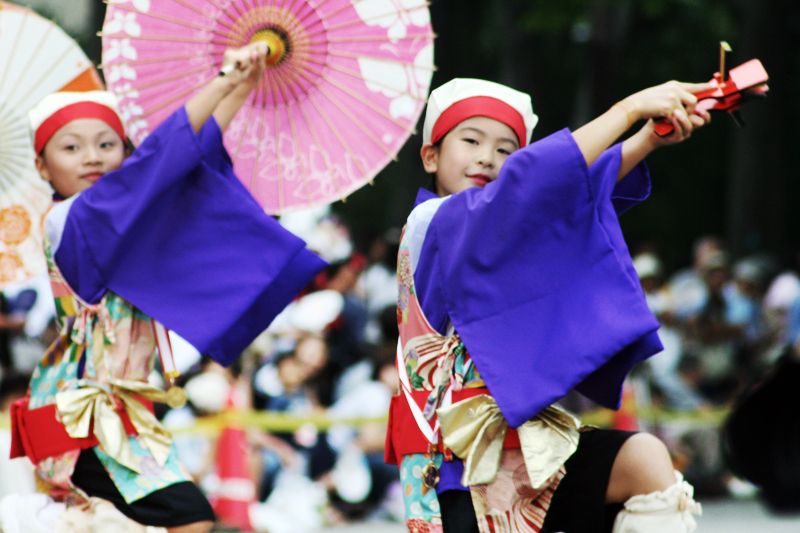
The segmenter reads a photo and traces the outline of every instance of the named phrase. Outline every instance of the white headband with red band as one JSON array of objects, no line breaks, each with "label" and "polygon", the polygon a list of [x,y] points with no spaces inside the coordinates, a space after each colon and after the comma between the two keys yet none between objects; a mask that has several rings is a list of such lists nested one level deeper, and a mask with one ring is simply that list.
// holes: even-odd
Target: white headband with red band
[{"label": "white headband with red band", "polygon": [[88,92],[61,92],[53,93],[47,96],[29,112],[30,123],[33,136],[33,142],[36,153],[40,153],[48,142],[57,131],[70,122],[79,119],[91,118],[101,120],[107,124],[124,140],[125,132],[122,121],[117,111],[116,99],[113,94],[105,91],[92,91]]},{"label": "white headband with red band", "polygon": [[526,94],[496,83],[478,79],[457,78],[439,87],[431,93],[428,102],[423,130],[423,144],[433,144],[437,142],[462,121],[477,116],[483,116],[497,120],[509,126],[515,133],[521,147],[527,145],[538,118],[533,112],[530,97]]}]

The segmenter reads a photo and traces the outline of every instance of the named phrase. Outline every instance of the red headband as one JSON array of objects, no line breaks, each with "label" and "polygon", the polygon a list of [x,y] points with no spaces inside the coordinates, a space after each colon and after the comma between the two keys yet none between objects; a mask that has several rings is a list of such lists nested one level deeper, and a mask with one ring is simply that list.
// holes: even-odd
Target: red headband
[{"label": "red headband", "polygon": [[120,137],[124,141],[126,136],[122,123],[117,113],[112,109],[104,105],[89,100],[68,105],[60,109],[47,118],[36,130],[34,138],[34,147],[37,154],[41,152],[46,144],[59,129],[73,120],[89,118],[90,119],[98,119],[109,125]]},{"label": "red headband", "polygon": [[442,112],[433,127],[431,137],[431,144],[435,144],[463,120],[477,116],[484,116],[501,122],[509,126],[515,133],[519,142],[519,146],[523,147],[527,145],[526,127],[522,115],[514,108],[502,100],[487,96],[474,96],[456,102]]}]

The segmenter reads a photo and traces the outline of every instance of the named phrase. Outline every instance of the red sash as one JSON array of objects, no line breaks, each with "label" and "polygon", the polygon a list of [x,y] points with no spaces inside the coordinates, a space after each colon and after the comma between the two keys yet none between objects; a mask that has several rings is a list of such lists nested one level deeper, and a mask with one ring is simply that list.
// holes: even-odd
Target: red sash
[{"label": "red sash", "polygon": [[[90,448],[98,445],[98,439],[94,436],[92,427],[87,438],[76,438],[70,437],[64,426],[57,418],[55,404],[50,404],[40,408],[28,409],[29,398],[25,397],[12,403],[10,412],[11,418],[11,443],[10,458],[26,456],[35,464],[46,458],[60,455],[72,450]],[[128,434],[133,435],[138,434],[124,408],[119,408],[118,413]],[[152,402],[142,401],[147,406],[152,412]]]},{"label": "red sash", "polygon": [[[402,393],[392,397],[389,413],[387,433],[384,451],[384,459],[387,464],[399,464],[404,455],[416,453],[429,453],[429,442],[420,430],[404,395]],[[459,391],[452,391],[453,403],[482,394],[489,394],[487,387],[463,389]],[[504,449],[520,449],[520,444],[518,433],[515,429],[509,427],[506,433],[503,446]],[[431,391],[421,391],[411,391],[412,396],[419,407],[423,409]],[[440,437],[437,450],[445,455],[445,460],[452,460],[452,454],[449,449],[445,449]]]}]

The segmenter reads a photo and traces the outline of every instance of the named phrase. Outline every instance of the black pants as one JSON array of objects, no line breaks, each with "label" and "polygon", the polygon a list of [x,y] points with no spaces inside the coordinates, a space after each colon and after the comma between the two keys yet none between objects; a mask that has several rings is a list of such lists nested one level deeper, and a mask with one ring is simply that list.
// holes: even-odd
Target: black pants
[{"label": "black pants", "polygon": [[161,489],[131,503],[125,501],[92,449],[86,449],[81,452],[71,479],[73,483],[89,495],[110,501],[121,512],[139,524],[163,527],[175,527],[201,521],[215,521],[216,517],[208,501],[196,485],[190,482],[180,482]]},{"label": "black pants", "polygon": [[[554,494],[544,523],[543,532],[588,533],[601,533],[610,532],[616,515],[622,508],[622,504],[605,504],[605,496],[612,467],[620,447],[635,433],[615,430],[590,430],[581,433],[578,448],[565,464],[566,474]],[[452,490],[439,494],[444,533],[478,533],[477,522],[469,491]]]}]

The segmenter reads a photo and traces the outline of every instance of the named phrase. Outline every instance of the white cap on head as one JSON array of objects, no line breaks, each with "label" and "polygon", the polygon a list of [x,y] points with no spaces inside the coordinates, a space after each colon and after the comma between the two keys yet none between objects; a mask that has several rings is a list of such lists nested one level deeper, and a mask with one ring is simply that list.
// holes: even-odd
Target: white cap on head
[{"label": "white cap on head", "polygon": [[113,93],[106,91],[89,91],[85,92],[56,92],[48,95],[28,112],[34,147],[37,154],[41,152],[45,145],[60,128],[74,120],[86,118],[92,118],[104,121],[124,140],[125,136],[124,126],[120,117],[116,98]]},{"label": "white cap on head", "polygon": [[500,84],[479,79],[465,78],[456,78],[435,89],[429,96],[423,130],[423,144],[435,144],[459,123],[474,116],[483,116],[497,120],[509,126],[516,133],[520,147],[527,146],[538,118],[533,111],[530,96],[521,92]]}]

